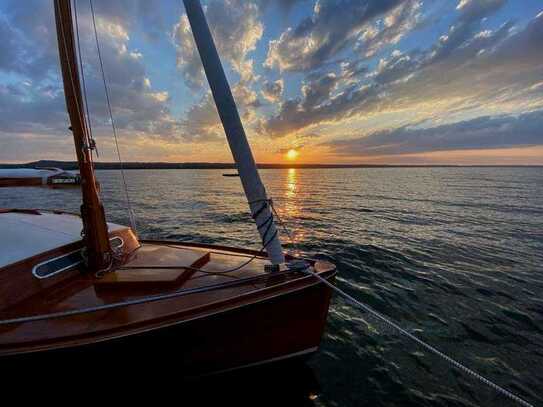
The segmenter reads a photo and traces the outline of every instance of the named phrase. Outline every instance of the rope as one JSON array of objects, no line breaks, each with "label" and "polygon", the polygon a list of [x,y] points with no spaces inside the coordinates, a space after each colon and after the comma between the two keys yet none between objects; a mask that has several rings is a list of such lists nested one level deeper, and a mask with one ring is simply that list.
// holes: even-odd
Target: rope
[{"label": "rope", "polygon": [[[316,278],[329,287],[338,294],[349,301],[357,307],[370,314],[388,326],[392,328],[429,352],[441,358],[453,366],[460,371],[473,377],[502,395],[508,398],[524,407],[534,407],[533,405],[510,391],[504,388],[471,369],[424,341],[407,331],[391,320],[353,297],[330,282],[326,279],[315,272],[311,268],[306,266],[303,272]],[[273,211],[276,214],[278,221],[289,237],[292,237],[287,227],[283,222],[273,207],[273,203],[269,200]]]},{"label": "rope", "polygon": [[[263,222],[259,224],[257,222],[257,230],[261,230],[263,227],[267,227],[262,235],[263,247],[263,250],[274,240],[278,233],[277,228],[271,237],[270,235],[269,239],[267,236],[271,229],[274,222],[274,220],[273,209],[268,217]],[[269,207],[273,208],[273,203],[271,199],[257,199],[259,200],[249,201],[249,206],[255,203],[262,202],[262,205],[251,215],[256,224],[258,216],[269,206]]]},{"label": "rope", "polygon": [[521,405],[525,407],[534,407],[533,405],[506,389],[488,379],[442,352],[436,348],[420,339],[407,331],[386,317],[356,299],[311,270],[310,268],[306,268],[305,272],[310,275],[314,276],[337,293],[358,307],[367,312],[394,329],[404,336],[416,343],[431,353],[443,359],[462,372],[472,376],[496,391]]},{"label": "rope", "polygon": [[113,116],[109,93],[109,89],[107,85],[100,45],[99,39],[96,26],[95,14],[92,0],[89,0],[95,40],[101,73],[108,110],[109,115],[116,148],[117,156],[120,165],[120,169],[124,193],[131,227],[136,234],[137,232],[135,214],[132,207],[125,175],[124,168],[119,146],[115,122]]},{"label": "rope", "polygon": [[214,272],[188,266],[149,265],[145,265],[141,266],[122,266],[116,270],[186,270],[190,271],[199,272],[204,275],[218,276],[222,276],[235,279],[240,279],[240,277],[236,275],[227,274],[233,270],[227,270]]}]

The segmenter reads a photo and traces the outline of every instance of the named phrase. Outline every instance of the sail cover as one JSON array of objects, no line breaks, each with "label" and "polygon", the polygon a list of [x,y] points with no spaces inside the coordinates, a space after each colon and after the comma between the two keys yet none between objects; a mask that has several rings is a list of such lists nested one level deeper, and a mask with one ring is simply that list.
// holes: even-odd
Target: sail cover
[{"label": "sail cover", "polygon": [[77,173],[56,168],[12,168],[10,169],[0,169],[0,187],[42,186],[55,187],[61,187],[76,186],[80,184],[80,177]]}]

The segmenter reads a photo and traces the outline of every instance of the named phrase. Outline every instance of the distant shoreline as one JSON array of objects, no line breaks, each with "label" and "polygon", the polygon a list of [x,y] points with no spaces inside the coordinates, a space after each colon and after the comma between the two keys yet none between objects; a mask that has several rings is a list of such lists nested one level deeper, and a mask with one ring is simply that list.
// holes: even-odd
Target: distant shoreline
[{"label": "distant shoreline", "polygon": [[[296,163],[274,164],[262,163],[257,166],[262,169],[288,169],[292,168],[301,169],[334,169],[357,168],[499,168],[503,167],[508,168],[543,167],[543,165],[397,165],[375,164],[306,164]],[[232,163],[219,163],[197,162],[179,163],[157,162],[125,162],[122,167],[127,170],[156,169],[222,169],[227,170],[236,169],[236,165]],[[40,160],[33,162],[13,164],[6,164],[0,163],[0,169],[19,168],[54,167],[69,170],[77,170],[77,162],[71,161]],[[96,162],[94,167],[98,170],[119,170],[122,166],[117,162]]]}]

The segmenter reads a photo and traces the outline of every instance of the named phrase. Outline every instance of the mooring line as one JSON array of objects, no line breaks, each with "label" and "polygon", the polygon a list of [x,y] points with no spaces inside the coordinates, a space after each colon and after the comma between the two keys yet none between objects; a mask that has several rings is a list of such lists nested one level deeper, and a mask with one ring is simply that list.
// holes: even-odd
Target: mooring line
[{"label": "mooring line", "polygon": [[308,267],[305,272],[313,276],[358,307],[367,312],[394,329],[404,336],[408,338],[431,353],[443,359],[455,367],[459,370],[472,376],[496,391],[510,399],[525,407],[534,407],[534,405],[526,401],[520,397],[483,376],[442,352],[433,346],[420,339],[401,327],[397,324],[365,304],[356,299],[321,276]]},{"label": "mooring line", "polygon": [[[361,309],[372,315],[386,325],[394,329],[432,354],[436,355],[449,363],[460,371],[470,375],[511,400],[525,407],[534,407],[534,405],[525,400],[508,390],[495,383],[444,353],[438,349],[415,336],[388,318],[367,305],[361,302],[312,270],[312,267],[305,267],[304,272],[316,278],[337,293]],[[292,234],[275,209],[273,205],[273,201],[269,199],[270,205],[275,216],[292,243],[295,244]]]}]

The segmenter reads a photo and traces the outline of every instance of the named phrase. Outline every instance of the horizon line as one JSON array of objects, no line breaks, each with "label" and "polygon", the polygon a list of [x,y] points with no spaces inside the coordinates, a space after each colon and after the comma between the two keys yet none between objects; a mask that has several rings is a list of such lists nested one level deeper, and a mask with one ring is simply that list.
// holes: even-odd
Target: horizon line
[{"label": "horizon line", "polygon": [[[538,167],[543,167],[543,164],[391,164],[349,163],[347,164],[341,163],[257,163],[258,167],[264,169],[313,168],[386,168],[411,167],[415,168],[428,167]],[[207,162],[203,161],[193,162],[144,161],[132,161],[120,163],[117,161],[94,161],[96,169],[121,169],[121,164],[124,169],[130,170],[135,169],[236,169],[236,164],[232,162]],[[28,167],[33,168],[37,166],[46,167],[57,167],[63,169],[77,169],[77,161],[53,160],[38,160],[38,161],[7,163],[0,163],[0,168]]]}]

